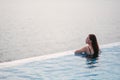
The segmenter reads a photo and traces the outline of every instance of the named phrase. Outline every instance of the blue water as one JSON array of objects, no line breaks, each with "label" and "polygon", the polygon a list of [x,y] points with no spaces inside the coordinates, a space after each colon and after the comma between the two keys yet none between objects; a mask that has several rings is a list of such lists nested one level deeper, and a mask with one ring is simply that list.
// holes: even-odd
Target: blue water
[{"label": "blue water", "polygon": [[0,80],[120,80],[120,71],[119,73],[120,67],[120,60],[119,62],[120,54],[120,45],[115,45],[117,46],[110,46],[105,48],[101,48],[102,53],[101,54],[98,60],[89,60],[80,56],[76,56],[73,54],[72,54],[65,56],[56,58],[48,59],[47,59],[43,61],[35,61],[23,64],[18,66],[10,67],[6,67],[0,68]]}]

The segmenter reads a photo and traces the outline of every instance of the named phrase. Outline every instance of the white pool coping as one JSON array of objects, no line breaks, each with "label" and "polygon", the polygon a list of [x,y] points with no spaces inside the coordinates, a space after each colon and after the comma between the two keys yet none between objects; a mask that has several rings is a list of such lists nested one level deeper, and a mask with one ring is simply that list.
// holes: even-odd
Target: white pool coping
[{"label": "white pool coping", "polygon": [[[0,63],[0,68],[11,67],[20,65],[31,62],[37,61],[41,61],[53,58],[56,58],[68,55],[70,55],[74,54],[74,51],[76,50],[72,50],[68,51],[62,52],[51,54],[40,56],[29,58],[17,60],[13,61]],[[117,46],[120,45],[120,42],[117,42],[108,44],[102,45],[100,45],[100,48],[108,48],[113,46]]]},{"label": "white pool coping", "polygon": [[0,68],[10,67],[20,65],[31,62],[37,61],[41,61],[49,59],[61,57],[67,55],[73,54],[74,51],[65,51],[67,52],[63,52],[51,54],[40,56],[29,58],[17,60],[13,61],[0,63]]}]

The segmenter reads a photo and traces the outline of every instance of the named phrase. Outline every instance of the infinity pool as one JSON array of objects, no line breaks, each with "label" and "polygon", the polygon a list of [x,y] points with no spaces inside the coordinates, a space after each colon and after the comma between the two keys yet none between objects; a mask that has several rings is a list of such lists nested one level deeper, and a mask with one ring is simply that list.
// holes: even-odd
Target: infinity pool
[{"label": "infinity pool", "polygon": [[72,50],[70,54],[68,53],[67,52],[65,53],[70,55],[67,55],[66,55],[54,58],[44,59],[45,60],[31,61],[20,65],[5,67],[1,67],[0,70],[0,80],[120,80],[120,71],[119,73],[120,67],[120,44],[116,45],[110,45],[106,47],[102,48],[101,49],[102,52],[98,60],[87,60],[87,59],[80,56],[75,56]]}]

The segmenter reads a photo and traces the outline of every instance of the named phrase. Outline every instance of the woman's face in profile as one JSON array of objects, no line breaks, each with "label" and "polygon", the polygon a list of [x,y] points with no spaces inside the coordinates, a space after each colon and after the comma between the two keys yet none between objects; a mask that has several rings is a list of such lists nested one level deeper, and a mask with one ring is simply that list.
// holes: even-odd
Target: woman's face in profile
[{"label": "woman's face in profile", "polygon": [[86,39],[86,44],[90,44],[91,42],[90,38],[89,40],[89,35]]}]

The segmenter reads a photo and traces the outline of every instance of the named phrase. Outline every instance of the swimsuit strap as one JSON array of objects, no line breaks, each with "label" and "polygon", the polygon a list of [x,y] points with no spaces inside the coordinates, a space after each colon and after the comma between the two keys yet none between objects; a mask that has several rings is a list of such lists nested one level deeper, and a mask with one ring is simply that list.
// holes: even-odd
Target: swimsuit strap
[{"label": "swimsuit strap", "polygon": [[89,47],[88,45],[88,47],[90,54],[92,53],[91,49]]}]

